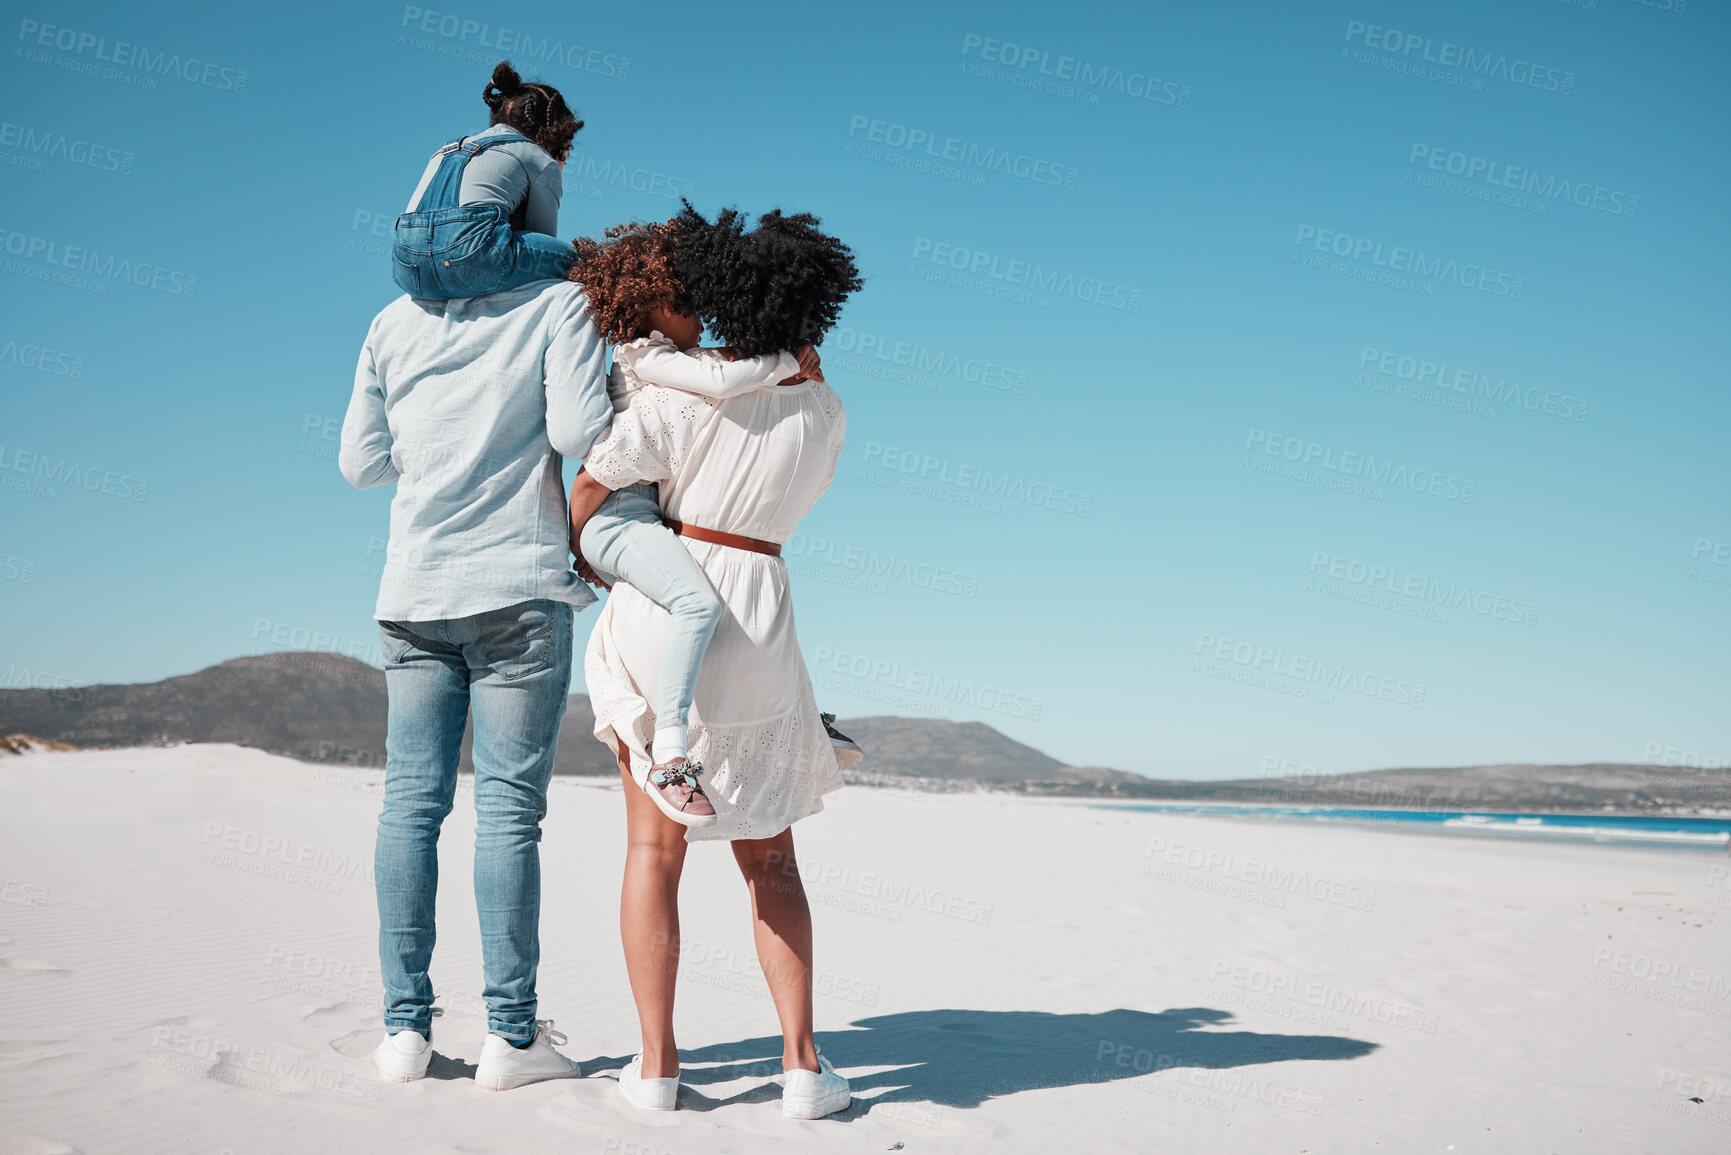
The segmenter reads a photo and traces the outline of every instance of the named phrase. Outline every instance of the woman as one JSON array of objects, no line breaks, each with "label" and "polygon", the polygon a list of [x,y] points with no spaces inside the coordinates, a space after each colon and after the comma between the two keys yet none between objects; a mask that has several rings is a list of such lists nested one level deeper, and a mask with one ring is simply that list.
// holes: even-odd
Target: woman
[{"label": "woman", "polygon": [[[728,839],[751,896],[757,952],[785,1039],[783,1114],[814,1119],[849,1106],[849,1085],[817,1051],[812,1031],[812,940],[810,915],[794,854],[792,823],[822,809],[822,795],[841,785],[837,761],[798,648],[786,571],[778,551],[833,479],[844,441],[845,419],[840,399],[819,377],[717,400],[656,386],[639,389],[588,454],[571,499],[575,522],[612,490],[639,483],[659,484],[661,509],[724,603],[696,685],[689,761],[707,768],[707,784],[692,776],[686,788],[707,793],[716,822],[690,828],[671,820],[639,786],[649,769],[668,612],[628,584],[618,586],[591,635],[585,668],[599,738],[615,749],[626,788],[628,847],[621,915],[622,939],[643,1037],[642,1051],[620,1076],[621,1091],[638,1107],[668,1111],[676,1105],[679,1062],[672,1024],[679,938],[677,891],[688,841]],[[678,221],[680,278],[697,313],[729,344],[729,350],[691,350],[702,357],[752,356],[819,340],[859,282],[847,247],[817,231],[815,217],[766,214],[750,234],[732,212],[712,225],[688,208]]]}]

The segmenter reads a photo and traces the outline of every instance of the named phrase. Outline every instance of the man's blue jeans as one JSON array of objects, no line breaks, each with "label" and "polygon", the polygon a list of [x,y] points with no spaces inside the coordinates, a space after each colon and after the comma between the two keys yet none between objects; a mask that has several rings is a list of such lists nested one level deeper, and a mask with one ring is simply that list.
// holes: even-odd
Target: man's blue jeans
[{"label": "man's blue jeans", "polygon": [[477,814],[474,881],[483,952],[484,990],[489,1030],[521,1044],[535,1033],[540,877],[538,846],[556,744],[571,680],[572,608],[563,602],[535,600],[457,620],[380,623],[389,704],[385,795],[374,853],[386,1029],[430,1032],[434,995],[428,972],[434,946],[439,832],[453,805],[460,749],[468,715],[474,715],[474,797]]}]

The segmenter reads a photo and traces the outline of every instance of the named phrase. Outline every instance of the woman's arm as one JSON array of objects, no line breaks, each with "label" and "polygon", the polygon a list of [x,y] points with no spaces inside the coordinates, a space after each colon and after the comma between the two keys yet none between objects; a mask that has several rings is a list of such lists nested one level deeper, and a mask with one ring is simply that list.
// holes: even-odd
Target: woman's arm
[{"label": "woman's arm", "polygon": [[720,400],[726,400],[800,376],[802,372],[799,360],[790,352],[731,361],[716,357],[698,357],[679,350],[670,342],[655,341],[630,349],[616,350],[616,360],[623,360],[629,370],[645,384],[659,385]]}]

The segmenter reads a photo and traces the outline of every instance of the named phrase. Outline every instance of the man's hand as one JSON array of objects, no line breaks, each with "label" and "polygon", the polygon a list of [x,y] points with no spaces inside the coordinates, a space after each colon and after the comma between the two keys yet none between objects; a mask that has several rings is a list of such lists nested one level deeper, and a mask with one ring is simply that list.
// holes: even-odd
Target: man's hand
[{"label": "man's hand", "polygon": [[569,547],[576,560],[577,571],[582,580],[601,589],[610,589],[610,586],[600,580],[581,553],[580,538],[583,526],[611,491],[596,481],[587,470],[581,470],[574,479],[569,504]]},{"label": "man's hand", "polygon": [[599,578],[586,559],[579,552],[574,554],[576,571],[583,581],[599,589],[610,591],[611,586]]}]

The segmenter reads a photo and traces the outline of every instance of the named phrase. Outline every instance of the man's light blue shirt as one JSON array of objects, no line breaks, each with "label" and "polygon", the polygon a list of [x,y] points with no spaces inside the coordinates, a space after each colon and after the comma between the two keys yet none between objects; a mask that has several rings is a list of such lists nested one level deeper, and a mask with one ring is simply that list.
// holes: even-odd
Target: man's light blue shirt
[{"label": "man's light blue shirt", "polygon": [[420,621],[465,617],[533,599],[562,600],[581,610],[596,598],[569,568],[568,507],[562,479],[562,458],[580,458],[611,422],[604,345],[591,320],[582,287],[569,281],[542,281],[488,296],[439,302],[400,297],[375,316],[360,355],[338,458],[343,476],[359,489],[397,482],[391,507],[390,534],[375,615],[379,620]]}]

